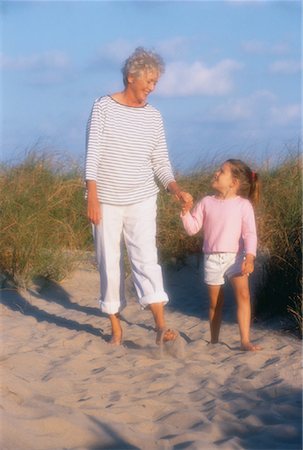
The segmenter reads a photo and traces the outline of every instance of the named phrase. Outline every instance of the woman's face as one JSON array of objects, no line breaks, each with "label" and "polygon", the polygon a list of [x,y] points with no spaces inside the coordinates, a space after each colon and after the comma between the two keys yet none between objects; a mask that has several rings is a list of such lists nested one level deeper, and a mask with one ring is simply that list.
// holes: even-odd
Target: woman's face
[{"label": "woman's face", "polygon": [[158,71],[154,70],[145,70],[140,73],[141,74],[137,77],[130,75],[128,78],[128,85],[127,87],[132,93],[139,105],[145,105],[147,100],[148,95],[154,90],[159,79],[159,75]]}]

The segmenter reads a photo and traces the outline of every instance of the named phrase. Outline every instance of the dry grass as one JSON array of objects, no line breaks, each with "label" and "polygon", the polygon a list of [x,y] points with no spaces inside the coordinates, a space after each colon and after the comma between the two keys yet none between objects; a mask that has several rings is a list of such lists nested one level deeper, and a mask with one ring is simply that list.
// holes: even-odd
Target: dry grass
[{"label": "dry grass", "polygon": [[84,212],[85,204],[84,199],[83,182],[77,169],[66,169],[62,163],[47,155],[34,153],[30,153],[22,163],[13,167],[2,167],[0,173],[0,199],[1,216],[0,249],[1,256],[0,271],[11,277],[18,284],[25,284],[36,275],[40,275],[58,280],[63,278],[73,266],[74,260],[70,252],[66,251],[85,247],[88,243],[88,225],[86,221]]},{"label": "dry grass", "polygon": [[[79,254],[76,250],[92,250],[92,242],[90,226],[86,218],[83,177],[79,167],[42,153],[32,152],[18,165],[0,167],[0,196],[1,220],[0,243],[0,272],[10,276],[18,284],[27,284],[34,276],[42,276],[57,280],[63,279],[74,266]],[[262,201],[256,212],[257,216],[260,252],[266,254],[262,275],[259,280],[255,310],[258,315],[284,315],[292,318],[298,331],[302,334],[302,206],[301,160],[298,154],[291,154],[275,168],[260,168],[259,172],[262,180]],[[161,190],[158,202],[158,245],[161,262],[178,261],[184,263],[188,254],[200,252],[202,236],[187,237],[179,219],[180,206]],[[183,189],[192,193],[195,201],[209,192],[210,178],[215,167],[201,167],[195,174],[177,177]]]},{"label": "dry grass", "polygon": [[290,312],[299,333],[302,337],[302,162],[299,156],[291,156],[275,169],[262,171],[262,204],[258,215],[259,237],[259,245],[261,250],[266,252],[268,256],[265,260],[263,268],[263,275],[260,279],[257,294],[256,313],[262,315],[286,315]]}]

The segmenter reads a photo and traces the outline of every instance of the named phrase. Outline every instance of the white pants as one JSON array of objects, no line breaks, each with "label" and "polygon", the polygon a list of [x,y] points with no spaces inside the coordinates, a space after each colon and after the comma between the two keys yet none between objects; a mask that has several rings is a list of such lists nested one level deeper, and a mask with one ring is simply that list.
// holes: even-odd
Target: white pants
[{"label": "white pants", "polygon": [[131,266],[134,283],[141,307],[145,307],[152,303],[168,303],[168,298],[163,287],[162,270],[158,263],[156,244],[156,195],[139,203],[131,205],[121,206],[101,204],[101,212],[102,218],[100,224],[93,226],[93,231],[96,255],[100,274],[100,296],[99,303],[102,311],[108,314],[114,314],[122,310],[126,305],[124,289],[123,246],[123,237],[125,242]]}]

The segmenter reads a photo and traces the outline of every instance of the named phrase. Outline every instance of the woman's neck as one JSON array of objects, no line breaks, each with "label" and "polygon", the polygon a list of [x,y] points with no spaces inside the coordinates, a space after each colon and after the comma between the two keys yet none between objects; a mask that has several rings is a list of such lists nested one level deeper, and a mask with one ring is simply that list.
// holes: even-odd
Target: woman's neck
[{"label": "woman's neck", "polygon": [[111,95],[112,98],[119,103],[125,106],[134,107],[143,107],[147,103],[139,101],[134,95],[126,89],[124,91],[115,93]]}]

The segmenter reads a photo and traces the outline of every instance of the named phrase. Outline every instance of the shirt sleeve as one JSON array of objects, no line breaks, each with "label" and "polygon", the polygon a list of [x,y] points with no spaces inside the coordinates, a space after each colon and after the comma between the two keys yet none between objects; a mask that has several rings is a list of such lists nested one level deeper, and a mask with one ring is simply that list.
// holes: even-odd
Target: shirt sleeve
[{"label": "shirt sleeve", "polygon": [[257,237],[255,217],[253,208],[250,202],[248,200],[243,208],[242,227],[242,236],[244,244],[244,249],[246,254],[251,254],[256,256],[257,246]]},{"label": "shirt sleeve", "polygon": [[93,105],[89,119],[87,124],[86,137],[86,151],[85,174],[85,180],[92,180],[97,181],[97,176],[99,163],[101,155],[101,150],[102,134],[105,120],[104,113],[101,108],[100,101],[96,100]]},{"label": "shirt sleeve", "polygon": [[175,181],[171,165],[169,158],[166,140],[163,123],[161,116],[160,116],[159,120],[158,139],[152,154],[152,164],[153,170],[155,175],[158,179],[163,185],[165,189],[168,187],[169,183]]},{"label": "shirt sleeve", "polygon": [[203,200],[199,201],[191,212],[188,212],[184,215],[180,215],[184,228],[188,235],[192,236],[199,232],[203,227],[204,217],[204,213]]}]

